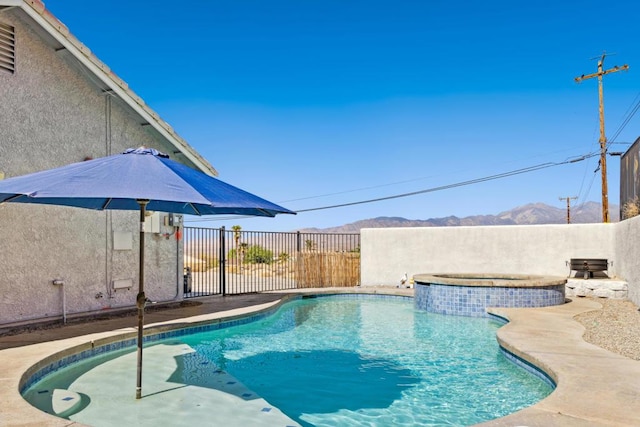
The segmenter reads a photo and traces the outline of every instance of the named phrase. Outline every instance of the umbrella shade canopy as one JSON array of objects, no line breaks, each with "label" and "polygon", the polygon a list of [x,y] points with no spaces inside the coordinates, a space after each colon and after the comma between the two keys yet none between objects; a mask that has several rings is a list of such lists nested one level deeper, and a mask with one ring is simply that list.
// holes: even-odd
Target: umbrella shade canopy
[{"label": "umbrella shade canopy", "polygon": [[66,166],[0,181],[0,202],[36,203],[69,206],[100,210],[108,209],[123,210],[139,210],[138,200],[149,200],[146,210],[198,215],[231,214],[274,217],[278,213],[294,214],[294,212],[170,159],[167,155],[150,148],[128,149],[120,154],[72,164]]},{"label": "umbrella shade canopy", "polygon": [[138,365],[136,385],[136,398],[142,398],[142,352],[145,297],[144,288],[144,231],[142,226],[147,210],[197,215],[232,214],[273,217],[277,214],[294,212],[179,163],[169,159],[167,155],[151,148],[128,149],[123,153],[0,181],[0,203],[25,203],[59,205],[98,210],[140,210],[140,221],[139,292],[136,298],[138,310]]}]

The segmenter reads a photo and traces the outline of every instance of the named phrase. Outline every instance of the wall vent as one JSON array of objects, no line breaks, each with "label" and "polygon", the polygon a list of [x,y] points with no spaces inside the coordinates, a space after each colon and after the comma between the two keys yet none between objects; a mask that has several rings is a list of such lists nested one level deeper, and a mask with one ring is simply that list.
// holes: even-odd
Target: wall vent
[{"label": "wall vent", "polygon": [[0,69],[12,73],[15,71],[15,36],[14,27],[1,23],[0,24]]}]

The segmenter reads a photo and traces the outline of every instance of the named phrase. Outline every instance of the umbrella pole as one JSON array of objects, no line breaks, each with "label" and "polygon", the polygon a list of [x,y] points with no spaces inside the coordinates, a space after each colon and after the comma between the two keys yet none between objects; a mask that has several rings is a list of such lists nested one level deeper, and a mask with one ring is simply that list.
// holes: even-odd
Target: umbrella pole
[{"label": "umbrella pole", "polygon": [[137,366],[136,399],[140,399],[142,396],[141,390],[142,384],[142,362],[143,340],[144,314],[144,308],[146,303],[146,299],[144,291],[144,254],[145,238],[144,227],[146,206],[150,200],[137,200],[140,207],[140,226],[139,261],[139,292],[137,296],[136,302],[138,310],[137,358]]}]

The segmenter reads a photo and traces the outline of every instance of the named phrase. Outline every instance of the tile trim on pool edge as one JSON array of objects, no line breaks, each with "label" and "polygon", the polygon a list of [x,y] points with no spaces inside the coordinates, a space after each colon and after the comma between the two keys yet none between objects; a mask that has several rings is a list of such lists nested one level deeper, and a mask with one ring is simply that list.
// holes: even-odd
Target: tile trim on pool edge
[{"label": "tile trim on pool edge", "polygon": [[[22,381],[19,390],[20,394],[46,376],[70,365],[92,357],[107,353],[126,349],[137,345],[137,338],[129,338],[93,347],[90,349],[80,351],[57,359],[39,369],[24,381]],[[237,318],[226,320],[224,318],[210,321],[205,324],[190,326],[179,325],[176,329],[149,334],[143,337],[143,344],[154,342],[161,340],[183,336],[192,333],[206,332],[245,324],[260,320],[271,315],[276,311],[286,302],[300,298],[296,296],[282,301],[282,302],[266,310]],[[73,351],[73,348],[68,348],[64,352]],[[55,358],[56,354],[50,357]],[[153,328],[149,331],[153,332]]]},{"label": "tile trim on pool edge", "polygon": [[[505,357],[511,362],[543,380],[549,386],[554,389],[558,386],[550,375],[542,369],[528,361],[509,351],[501,345],[499,345],[500,350]],[[494,313],[487,313],[490,319],[504,325],[510,322],[507,318]]]},{"label": "tile trim on pool edge", "polygon": [[[137,345],[137,337],[119,340],[101,345],[93,346],[93,342],[91,342],[92,347],[63,357],[56,357],[60,352],[48,357],[54,360],[35,370],[35,372],[29,375],[25,374],[20,382],[19,393],[23,394],[27,389],[47,376],[67,366],[95,356],[126,349]],[[226,320],[223,318],[209,321],[205,323],[191,326],[178,325],[175,329],[150,334],[143,337],[143,344],[150,343],[195,333],[207,332],[246,324],[261,320],[274,314],[286,302],[303,299],[305,295],[297,295],[284,298],[277,304],[265,310]],[[378,294],[351,294],[330,293],[309,295],[305,297],[337,297],[347,299],[384,298],[382,299],[413,298],[409,296]],[[62,351],[66,353],[75,349],[73,347]],[[144,332],[154,332],[152,328]],[[172,326],[168,325],[159,325],[159,327]],[[75,348],[87,346],[84,344]]]},{"label": "tile trim on pool edge", "polygon": [[509,361],[522,368],[533,375],[534,375],[542,380],[553,389],[557,387],[556,383],[549,374],[535,365],[525,360],[511,352],[500,345],[500,349],[502,353]]}]

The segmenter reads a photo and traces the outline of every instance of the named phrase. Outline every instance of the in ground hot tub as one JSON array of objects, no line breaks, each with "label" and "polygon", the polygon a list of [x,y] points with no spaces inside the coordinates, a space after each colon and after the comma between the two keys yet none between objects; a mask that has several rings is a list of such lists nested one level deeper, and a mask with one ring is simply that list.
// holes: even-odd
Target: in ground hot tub
[{"label": "in ground hot tub", "polygon": [[487,317],[486,307],[540,307],[564,304],[565,300],[565,286],[567,279],[563,277],[510,274],[475,274],[469,273],[457,274],[438,273],[413,275],[415,290],[415,302],[416,308],[436,313],[480,317]]}]

